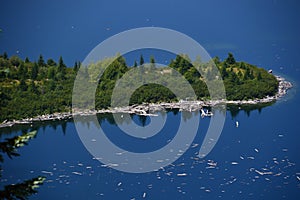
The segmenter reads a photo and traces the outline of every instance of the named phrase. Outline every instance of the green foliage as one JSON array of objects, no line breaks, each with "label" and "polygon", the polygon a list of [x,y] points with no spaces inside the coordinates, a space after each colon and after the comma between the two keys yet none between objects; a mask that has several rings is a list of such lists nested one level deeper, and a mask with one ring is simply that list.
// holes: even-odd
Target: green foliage
[{"label": "green foliage", "polygon": [[177,55],[175,59],[176,60],[172,60],[169,66],[172,68],[173,68],[179,72],[183,75],[191,68],[192,68],[192,65],[189,59],[186,55]]},{"label": "green foliage", "polygon": [[74,65],[73,69],[76,73],[78,71],[81,65],[82,64],[78,61],[76,61]]},{"label": "green foliage", "polygon": [[140,55],[140,60],[139,64],[142,65],[144,64],[144,60],[143,55]]},{"label": "green foliage", "polygon": [[[99,83],[95,95],[96,103],[95,101],[96,109],[107,108],[111,106],[111,95],[116,83],[124,74],[130,70],[122,56],[119,55],[114,58],[108,58],[102,61],[90,65],[78,71],[81,62],[75,62],[74,68],[67,68],[61,56],[58,63],[47,60],[47,65],[40,66],[36,63],[28,62],[25,63],[17,57],[7,59],[0,57],[0,94],[1,100],[0,105],[0,121],[31,117],[36,115],[47,114],[55,112],[69,111],[71,108],[73,84],[77,73],[81,73],[87,81]],[[201,62],[200,56],[192,65],[188,55],[178,55],[175,59],[170,62],[169,66],[173,71],[168,68],[160,67],[154,68],[150,65],[155,63],[154,57],[151,57],[149,65],[144,65],[144,60],[142,54],[140,57],[140,70],[136,70],[136,77],[131,79],[127,85],[143,82],[142,75],[147,76],[153,80],[157,80],[168,75],[170,79],[176,78],[176,71],[183,75],[193,88],[198,99],[209,99],[209,93],[204,79],[213,80],[220,74],[224,82],[227,100],[237,100],[261,98],[274,95],[278,89],[278,82],[274,76],[265,70],[243,62],[236,62],[233,57],[229,54],[228,58],[222,62],[217,58],[213,59],[220,73],[213,69],[214,64],[212,61],[205,63]],[[166,101],[173,101],[177,100],[172,92],[167,89],[166,85],[161,86],[153,84],[149,84],[141,87],[135,92],[131,98],[131,103]],[[184,92],[184,87],[178,83],[173,87]],[[12,64],[12,59],[14,64],[19,63],[18,67]],[[201,75],[196,68],[201,68]],[[85,91],[89,88],[83,88],[83,96]],[[110,62],[110,64],[104,72],[104,69]]]},{"label": "green foliage", "polygon": [[258,81],[262,80],[262,77],[261,72],[258,72],[257,79]]},{"label": "green foliage", "polygon": [[55,61],[52,59],[48,59],[47,61],[47,65],[50,66],[56,66],[57,65]]},{"label": "green foliage", "polygon": [[37,191],[36,189],[41,185],[42,185],[46,178],[41,176],[36,178],[35,178],[25,181],[22,183],[14,184],[5,186],[4,189],[5,190],[0,191],[0,199],[14,200],[18,200],[18,199],[22,200],[26,200],[27,199],[33,194],[37,193]]},{"label": "green foliage", "polygon": [[58,65],[57,69],[57,73],[58,79],[63,80],[67,77],[65,77],[66,73],[66,68],[67,68],[65,64],[64,63],[62,56],[60,56]]},{"label": "green foliage", "polygon": [[[16,151],[16,149],[25,145],[27,145],[27,142],[31,139],[35,137],[37,133],[37,131],[33,131],[28,133],[23,133],[22,135],[7,139],[3,142],[0,143],[0,152],[8,155],[9,158],[11,158],[14,156],[19,156],[19,155]],[[0,155],[0,161],[3,162],[3,158],[1,154]]]},{"label": "green foliage", "polygon": [[153,103],[158,102],[167,102],[174,101],[176,100],[176,96],[167,88],[161,85],[153,84],[147,84],[137,89],[133,94],[130,100],[130,104],[141,104],[144,102],[149,102]]},{"label": "green foliage", "polygon": [[[21,199],[21,200],[28,199],[29,196],[33,194],[37,193],[37,188],[41,185],[42,185],[45,180],[45,177],[40,176],[38,177],[24,181],[24,182],[16,184],[7,185],[1,190],[0,191],[0,199],[14,200]],[[2,154],[6,154],[8,157],[12,159],[14,157],[19,155],[16,150],[20,147],[21,147],[28,144],[26,143],[31,139],[35,137],[36,137],[37,131],[34,131],[30,132],[21,134],[23,135],[12,137],[14,138],[8,138],[4,140],[6,141],[0,142],[0,162],[4,161]],[[1,178],[1,173],[0,176]]]},{"label": "green foliage", "polygon": [[221,64],[219,63],[221,62],[219,57],[217,56],[213,58],[213,62],[217,65]]},{"label": "green foliage", "polygon": [[38,61],[38,65],[39,67],[43,67],[47,65],[45,63],[42,55],[40,55]]},{"label": "green foliage", "polygon": [[221,73],[220,71],[222,78],[223,79],[224,79],[228,77],[228,73],[226,67],[226,65],[222,65],[221,68]]},{"label": "green foliage", "polygon": [[11,64],[12,65],[16,67],[17,67],[23,62],[20,58],[16,56],[12,56],[9,60]]},{"label": "green foliage", "polygon": [[55,68],[53,67],[49,67],[48,70],[47,74],[47,78],[50,79],[54,80],[55,78]]},{"label": "green foliage", "polygon": [[31,79],[36,80],[38,76],[39,70],[39,65],[36,63],[35,62],[31,71]]},{"label": "green foliage", "polygon": [[228,53],[228,58],[226,59],[226,63],[230,64],[231,65],[235,64],[236,62],[234,57],[232,53]]},{"label": "green foliage", "polygon": [[[64,65],[65,75],[63,80],[57,70],[58,66],[45,66],[39,67],[37,63],[28,62],[26,63],[21,62],[21,64],[17,67],[13,66],[8,59],[6,65],[0,68],[0,94],[1,98],[0,109],[0,121],[31,117],[43,114],[47,114],[55,112],[69,111],[71,104],[71,97],[74,79],[75,79],[75,73],[72,68],[66,68],[63,62],[60,63]],[[3,58],[0,58],[0,63],[2,61],[6,62]]]},{"label": "green foliage", "polygon": [[24,79],[22,79],[20,80],[19,89],[22,91],[26,91],[27,89],[28,88],[26,83]]},{"label": "green foliage", "polygon": [[28,70],[27,69],[22,62],[19,66],[18,71],[18,78],[19,76],[22,80],[23,79],[27,78],[27,74]]},{"label": "green foliage", "polygon": [[27,63],[31,62],[30,61],[28,57],[26,57],[24,62]]},{"label": "green foliage", "polygon": [[29,91],[35,94],[39,94],[38,88],[36,86],[34,81],[32,80],[31,79],[29,87]]},{"label": "green foliage", "polygon": [[136,59],[133,66],[133,67],[137,67],[138,65]]},{"label": "green foliage", "polygon": [[151,70],[155,70],[155,60],[153,56],[151,56],[150,59],[150,68]]},{"label": "green foliage", "polygon": [[3,55],[3,59],[8,59],[8,55],[7,52],[4,52]]}]

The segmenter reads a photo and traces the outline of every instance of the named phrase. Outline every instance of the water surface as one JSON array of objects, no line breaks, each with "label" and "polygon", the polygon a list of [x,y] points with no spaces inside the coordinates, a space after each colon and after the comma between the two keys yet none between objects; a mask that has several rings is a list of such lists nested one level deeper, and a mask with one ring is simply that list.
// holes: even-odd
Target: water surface
[{"label": "water surface", "polygon": [[[296,178],[300,176],[298,149],[299,139],[296,120],[300,113],[297,104],[300,95],[294,93],[295,87],[287,97],[270,106],[250,111],[238,110],[234,112],[227,111],[225,124],[220,138],[215,147],[208,156],[200,160],[197,155],[211,118],[201,118],[197,135],[188,151],[183,154],[178,154],[179,159],[171,165],[154,172],[139,174],[121,172],[105,166],[90,154],[81,142],[77,134],[73,121],[45,122],[31,126],[19,126],[14,129],[37,129],[38,133],[36,138],[29,142],[28,146],[22,147],[18,152],[22,155],[11,160],[5,157],[3,176],[1,180],[1,185],[17,182],[41,175],[46,176],[47,180],[36,195],[33,195],[30,199],[149,199],[227,199],[235,198],[242,199],[298,199],[300,192],[300,181]],[[148,140],[142,139],[134,139],[125,134],[115,125],[111,114],[99,115],[99,120],[109,139],[119,146],[129,151],[142,152],[148,152],[163,147],[175,136],[182,112],[175,111],[163,113],[167,120],[165,126],[161,132]],[[22,133],[16,130],[2,129],[1,139]],[[133,120],[140,125],[146,125],[150,123],[149,117],[133,116]],[[194,112],[185,118],[200,117],[199,112]],[[95,126],[91,123],[82,122],[87,126]],[[240,123],[236,128],[236,121]]]}]

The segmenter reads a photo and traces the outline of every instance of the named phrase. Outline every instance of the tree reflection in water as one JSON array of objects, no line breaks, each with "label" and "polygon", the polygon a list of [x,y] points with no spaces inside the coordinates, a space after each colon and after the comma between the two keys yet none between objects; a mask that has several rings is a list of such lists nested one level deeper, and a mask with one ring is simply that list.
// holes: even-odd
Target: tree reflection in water
[{"label": "tree reflection in water", "polygon": [[[16,184],[6,185],[0,192],[0,199],[6,199],[10,200],[19,199],[26,199],[31,195],[35,193],[37,193],[37,188],[45,181],[45,177],[40,176],[38,177],[24,181],[24,182]],[[8,138],[6,139],[2,142],[0,142],[0,162],[4,162],[3,154],[5,154],[11,159],[15,156],[19,156],[21,155],[17,153],[17,148],[27,145],[27,142],[35,137],[37,133],[37,130],[26,133],[21,134],[23,135],[12,137],[14,138]],[[2,167],[0,164],[0,169],[2,173]],[[0,176],[1,178],[1,173]]]},{"label": "tree reflection in water", "polygon": [[[37,134],[37,131],[28,131],[33,128],[45,130],[47,126],[51,126],[55,130],[60,126],[62,127],[62,131],[64,135],[66,134],[67,124],[72,123],[72,119],[67,120],[48,121],[32,123],[29,128],[29,125],[18,125],[1,129],[0,137],[7,136],[14,132],[22,130],[24,134],[10,138],[2,140],[1,138],[0,147],[0,163],[4,161],[3,156],[5,154],[10,158],[17,156],[21,156],[16,152],[17,148],[27,145],[27,142],[31,139],[35,138]],[[27,199],[31,195],[37,192],[37,188],[45,181],[45,177],[41,176],[25,181],[24,182],[15,184],[7,185],[1,188],[0,193],[0,199]],[[263,108],[273,104],[274,102],[266,104],[250,105],[245,105],[241,106],[237,105],[228,105],[227,107],[230,114],[232,118],[235,118],[239,112],[244,111],[249,116],[252,111],[257,110],[261,112]],[[113,114],[109,113],[104,114],[97,114],[97,124],[95,121],[91,120],[91,116],[86,116],[82,118],[80,122],[89,126],[92,124],[98,126],[105,122],[107,122],[112,125],[117,125],[114,119]],[[147,116],[141,116],[131,115],[132,119],[142,126],[146,125],[150,122],[150,118]],[[196,112],[192,113],[186,112],[181,112],[183,119],[187,120],[198,113]],[[175,115],[177,115],[180,113],[179,109],[167,109],[166,111],[162,111],[160,115],[166,115],[166,113],[171,112]],[[127,122],[125,118],[121,123],[132,123],[131,119]],[[1,177],[2,166],[0,164],[0,179]]]}]

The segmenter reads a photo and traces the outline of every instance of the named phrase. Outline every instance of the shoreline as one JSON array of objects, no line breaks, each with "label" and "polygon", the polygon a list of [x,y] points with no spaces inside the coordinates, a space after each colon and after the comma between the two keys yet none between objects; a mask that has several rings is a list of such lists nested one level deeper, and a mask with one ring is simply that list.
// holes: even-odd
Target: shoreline
[{"label": "shoreline", "polygon": [[201,110],[202,114],[200,115],[203,117],[212,115],[212,113],[204,112],[203,107],[209,107],[214,106],[219,104],[244,105],[253,105],[272,102],[277,100],[285,95],[289,89],[293,87],[291,83],[287,81],[282,77],[274,75],[279,82],[278,91],[276,95],[270,97],[268,96],[262,99],[244,100],[225,100],[192,101],[188,101],[180,100],[179,102],[167,103],[144,103],[139,105],[135,105],[123,107],[118,107],[109,109],[82,111],[56,113],[37,116],[35,117],[9,121],[6,120],[0,124],[0,128],[11,127],[18,124],[31,124],[35,122],[48,121],[52,121],[70,119],[75,115],[84,116],[107,113],[124,113],[141,115],[148,116],[156,116],[155,113],[156,112],[167,109],[178,109],[181,111],[187,111],[192,112]]}]

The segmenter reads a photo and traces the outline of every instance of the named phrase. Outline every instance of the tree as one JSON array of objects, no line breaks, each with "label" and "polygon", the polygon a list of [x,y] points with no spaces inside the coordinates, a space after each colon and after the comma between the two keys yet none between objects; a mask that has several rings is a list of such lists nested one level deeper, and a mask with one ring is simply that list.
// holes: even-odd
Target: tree
[{"label": "tree", "polygon": [[38,90],[33,80],[31,80],[29,85],[29,89],[32,93],[37,94],[38,94]]},{"label": "tree", "polygon": [[247,67],[244,75],[244,80],[253,79],[254,78],[253,73],[250,69],[251,68]]},{"label": "tree", "polygon": [[213,63],[214,61],[215,65],[219,65],[220,63],[220,58],[217,56],[213,58]]},{"label": "tree", "polygon": [[6,59],[8,59],[8,55],[7,52],[4,52],[3,54],[3,58]]},{"label": "tree", "polygon": [[142,54],[140,57],[140,62],[139,63],[141,67],[144,63],[144,59]]},{"label": "tree", "polygon": [[32,68],[31,75],[31,79],[36,80],[38,75],[39,67],[37,63],[34,63],[33,67]]},{"label": "tree", "polygon": [[26,63],[30,63],[30,61],[28,57],[26,57],[24,62]]},{"label": "tree", "polygon": [[[46,178],[41,176],[15,184],[5,185],[3,189],[1,189],[0,194],[0,199],[14,200],[19,199],[23,200],[28,199],[29,196],[33,194],[37,193],[37,188],[41,185],[42,185]],[[21,147],[28,144],[28,141],[36,136],[37,132],[38,131],[34,131],[27,133],[23,133],[22,135],[13,137],[14,138],[7,138],[2,142],[0,142],[0,162],[3,162],[3,158],[2,154],[7,154],[8,158],[12,158],[15,156],[20,156],[17,152],[17,148]],[[1,170],[1,165],[0,168]],[[0,176],[1,178],[1,173]]]},{"label": "tree", "polygon": [[54,67],[50,67],[49,69],[48,67],[48,71],[47,75],[48,79],[50,79],[54,80],[55,78],[55,71]]},{"label": "tree", "polygon": [[133,67],[137,67],[138,65],[136,60],[135,59]]},{"label": "tree", "polygon": [[44,61],[43,56],[40,54],[38,61],[38,66],[40,67],[44,67],[46,65]]},{"label": "tree", "polygon": [[60,56],[59,61],[58,67],[59,71],[60,71],[65,68],[66,68],[66,64],[65,66],[62,56]]},{"label": "tree", "polygon": [[151,70],[155,70],[155,61],[154,56],[151,56],[150,59],[150,68]]},{"label": "tree", "polygon": [[73,69],[76,73],[79,69],[81,64],[80,61],[76,61],[74,65]]},{"label": "tree", "polygon": [[231,64],[229,65],[234,64],[236,63],[235,58],[234,58],[232,53],[228,53],[228,58],[226,59],[226,63]]},{"label": "tree", "polygon": [[55,82],[52,78],[50,81],[49,79],[49,86],[48,86],[50,90],[53,90],[51,91],[55,90],[56,86]]},{"label": "tree", "polygon": [[261,80],[262,78],[261,72],[258,72],[257,79],[257,80]]},{"label": "tree", "polygon": [[57,65],[55,61],[52,59],[48,59],[47,61],[47,65],[50,66],[56,66]]},{"label": "tree", "polygon": [[21,63],[18,70],[18,77],[22,79],[25,79],[27,74],[27,68],[23,65],[25,64]]},{"label": "tree", "polygon": [[20,58],[16,56],[12,56],[10,59],[10,61],[11,65],[15,66],[19,66],[21,62],[22,63],[23,62]]},{"label": "tree", "polygon": [[226,66],[221,66],[221,74],[223,80],[225,78],[228,77],[228,72],[227,74]]},{"label": "tree", "polygon": [[239,79],[235,72],[230,72],[230,81],[235,84],[240,84]]},{"label": "tree", "polygon": [[26,84],[24,79],[21,79],[20,82],[19,87],[21,91],[27,91],[27,87],[28,88]]},{"label": "tree", "polygon": [[151,56],[150,59],[150,63],[155,64],[155,61],[154,56]]},{"label": "tree", "polygon": [[243,78],[243,75],[241,71],[239,70],[237,74],[239,78]]},{"label": "tree", "polygon": [[240,68],[242,69],[246,69],[245,63],[243,62],[240,63]]},{"label": "tree", "polygon": [[59,78],[64,79],[65,79],[66,71],[66,65],[64,63],[62,56],[60,56],[59,61],[58,68]]}]

